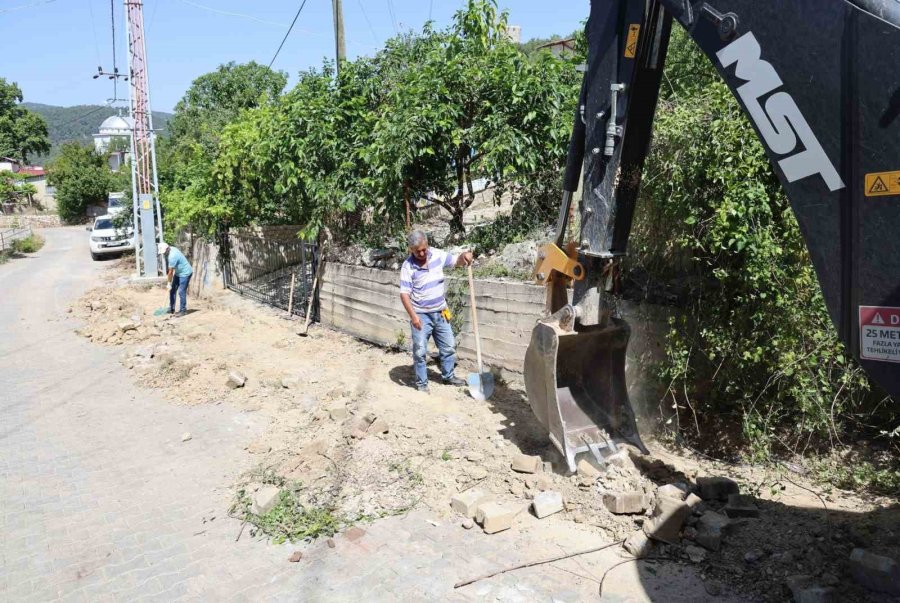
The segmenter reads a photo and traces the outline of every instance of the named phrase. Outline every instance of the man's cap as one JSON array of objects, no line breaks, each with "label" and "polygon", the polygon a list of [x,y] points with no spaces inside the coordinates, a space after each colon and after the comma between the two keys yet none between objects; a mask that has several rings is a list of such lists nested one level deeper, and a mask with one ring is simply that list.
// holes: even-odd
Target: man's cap
[{"label": "man's cap", "polygon": [[165,254],[169,248],[168,244],[164,242],[160,242],[159,244],[158,242],[158,254],[161,255]]}]

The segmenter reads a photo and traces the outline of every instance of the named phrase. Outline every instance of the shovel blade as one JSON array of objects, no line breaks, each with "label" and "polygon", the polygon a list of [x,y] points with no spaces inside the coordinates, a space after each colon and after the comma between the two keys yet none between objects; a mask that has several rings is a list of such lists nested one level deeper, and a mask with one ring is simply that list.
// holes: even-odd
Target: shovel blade
[{"label": "shovel blade", "polygon": [[492,373],[487,372],[481,373],[468,373],[467,380],[468,388],[471,396],[475,399],[481,401],[487,400],[492,395],[494,388],[494,378]]}]

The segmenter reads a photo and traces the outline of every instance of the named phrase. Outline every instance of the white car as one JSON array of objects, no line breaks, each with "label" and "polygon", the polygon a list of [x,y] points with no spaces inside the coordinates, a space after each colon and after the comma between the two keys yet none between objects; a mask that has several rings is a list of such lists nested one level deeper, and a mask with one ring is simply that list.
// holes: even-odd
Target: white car
[{"label": "white car", "polygon": [[131,251],[135,249],[133,230],[132,226],[116,229],[113,222],[113,215],[104,215],[96,218],[92,227],[87,228],[91,231],[90,242],[91,258],[98,261],[102,256],[113,254],[120,254],[126,251]]},{"label": "white car", "polygon": [[111,216],[115,216],[125,210],[124,202],[125,203],[124,193],[109,193],[108,197],[107,214]]}]

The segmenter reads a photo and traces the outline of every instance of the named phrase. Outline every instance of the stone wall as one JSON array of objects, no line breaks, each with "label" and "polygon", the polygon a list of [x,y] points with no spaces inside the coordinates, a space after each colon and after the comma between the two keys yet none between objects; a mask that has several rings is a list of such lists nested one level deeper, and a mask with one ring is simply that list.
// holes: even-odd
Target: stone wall
[{"label": "stone wall", "polygon": [[55,214],[32,215],[28,214],[17,214],[15,215],[0,215],[0,228],[10,228],[17,224],[20,227],[45,228],[58,227],[62,225],[59,216]]},{"label": "stone wall", "polygon": [[[320,292],[320,317],[322,323],[379,345],[409,347],[409,323],[399,299],[398,273],[394,271],[332,263],[326,263],[323,273],[323,281]],[[544,309],[544,288],[532,284],[514,281],[477,280],[476,293],[483,358],[486,365],[501,373],[521,374],[526,351],[534,324]],[[652,363],[662,358],[664,338],[668,328],[669,308],[621,301],[618,314],[632,326],[626,371],[632,403],[639,414],[645,414],[656,408],[659,398],[659,388],[653,376]],[[447,288],[458,292],[463,314],[463,324],[458,343],[458,354],[463,360],[475,361],[474,343],[468,318],[468,288],[458,277],[450,277]]]}]

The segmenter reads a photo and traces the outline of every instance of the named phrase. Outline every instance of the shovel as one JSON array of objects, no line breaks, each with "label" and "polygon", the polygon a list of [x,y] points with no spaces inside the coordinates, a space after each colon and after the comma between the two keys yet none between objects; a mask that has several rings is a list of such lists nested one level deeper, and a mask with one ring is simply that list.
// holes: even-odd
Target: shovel
[{"label": "shovel", "polygon": [[484,371],[478,327],[472,266],[468,264],[468,278],[470,294],[471,316],[475,341],[478,369],[478,373],[469,373],[467,377],[468,388],[471,396],[475,399],[481,401],[487,400],[492,395],[494,387],[494,378],[492,373]]}]

